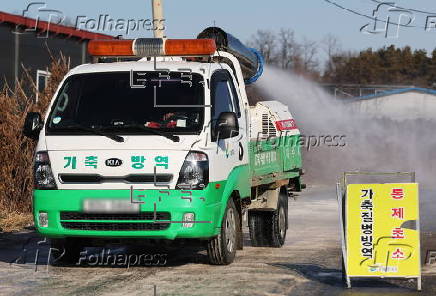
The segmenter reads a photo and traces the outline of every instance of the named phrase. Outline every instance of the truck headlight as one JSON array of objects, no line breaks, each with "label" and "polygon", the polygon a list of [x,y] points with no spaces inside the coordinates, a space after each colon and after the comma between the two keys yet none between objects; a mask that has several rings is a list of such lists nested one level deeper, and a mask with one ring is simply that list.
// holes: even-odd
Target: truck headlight
[{"label": "truck headlight", "polygon": [[35,189],[57,189],[57,187],[53,173],[51,167],[49,157],[47,151],[36,152],[34,171],[34,181]]},{"label": "truck headlight", "polygon": [[209,181],[209,165],[208,158],[206,154],[201,152],[189,152],[185,159],[185,160],[179,174],[179,178],[176,187],[178,189],[184,189],[191,190],[200,189],[204,189],[207,185]]}]

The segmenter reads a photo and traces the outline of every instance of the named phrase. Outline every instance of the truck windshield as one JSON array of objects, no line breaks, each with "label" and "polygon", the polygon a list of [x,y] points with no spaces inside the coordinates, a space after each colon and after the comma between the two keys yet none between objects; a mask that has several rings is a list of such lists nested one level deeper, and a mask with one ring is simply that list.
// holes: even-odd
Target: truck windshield
[{"label": "truck windshield", "polygon": [[82,127],[113,132],[119,134],[166,134],[199,134],[203,125],[204,115],[204,81],[202,75],[194,73],[174,72],[106,72],[74,75],[68,78],[63,85],[53,105],[47,124],[47,134],[90,134]]}]

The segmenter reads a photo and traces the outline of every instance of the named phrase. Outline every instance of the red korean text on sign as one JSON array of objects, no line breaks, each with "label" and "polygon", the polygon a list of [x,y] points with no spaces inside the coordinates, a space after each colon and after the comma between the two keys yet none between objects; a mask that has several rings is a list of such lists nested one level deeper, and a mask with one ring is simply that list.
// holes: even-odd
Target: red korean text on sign
[{"label": "red korean text on sign", "polygon": [[400,207],[402,208],[393,208],[392,211],[392,217],[400,219],[404,219],[404,208]]},{"label": "red korean text on sign", "polygon": [[394,228],[392,231],[392,238],[395,239],[403,239],[405,238],[404,231],[402,228]]},{"label": "red korean text on sign", "polygon": [[392,188],[391,194],[390,194],[392,198],[399,200],[399,199],[403,199],[404,197],[404,190],[401,188],[394,188],[393,190]]},{"label": "red korean text on sign", "polygon": [[402,252],[400,248],[397,248],[395,252],[392,253],[392,259],[404,259],[405,257],[404,252]]}]

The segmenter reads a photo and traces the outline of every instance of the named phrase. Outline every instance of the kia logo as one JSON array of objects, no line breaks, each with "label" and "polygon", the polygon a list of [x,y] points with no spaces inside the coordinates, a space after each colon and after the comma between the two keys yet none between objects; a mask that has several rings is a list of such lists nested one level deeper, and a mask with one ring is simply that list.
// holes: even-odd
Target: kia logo
[{"label": "kia logo", "polygon": [[121,166],[123,162],[122,161],[121,159],[115,158],[110,158],[112,159],[107,159],[105,162],[106,166],[112,167],[116,167]]}]

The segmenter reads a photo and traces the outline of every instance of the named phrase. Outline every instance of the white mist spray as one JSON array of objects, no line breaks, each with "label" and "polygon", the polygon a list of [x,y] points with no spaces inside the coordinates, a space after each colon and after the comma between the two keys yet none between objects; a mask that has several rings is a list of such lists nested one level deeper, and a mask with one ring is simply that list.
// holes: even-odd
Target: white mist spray
[{"label": "white mist spray", "polygon": [[[385,172],[416,171],[418,181],[431,185],[435,184],[434,178],[436,153],[436,137],[432,135],[436,127],[436,122],[422,119],[414,120],[397,121],[389,118],[377,118],[369,114],[362,114],[350,108],[350,105],[334,98],[314,83],[294,74],[278,69],[267,67],[263,76],[256,85],[256,89],[261,93],[264,100],[279,100],[288,106],[307,141],[302,148],[304,156],[304,167],[307,172],[305,182],[312,184],[327,184],[334,185],[344,171],[366,171]],[[337,146],[330,140],[335,136],[343,136]],[[311,144],[307,146],[310,137],[312,137]],[[315,138],[318,142],[314,146]]]}]

